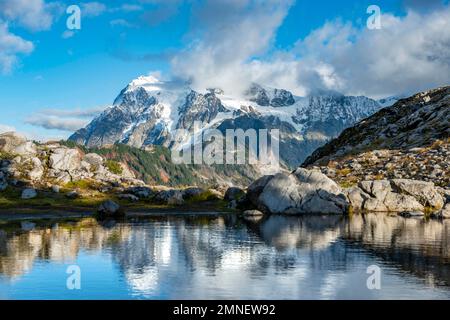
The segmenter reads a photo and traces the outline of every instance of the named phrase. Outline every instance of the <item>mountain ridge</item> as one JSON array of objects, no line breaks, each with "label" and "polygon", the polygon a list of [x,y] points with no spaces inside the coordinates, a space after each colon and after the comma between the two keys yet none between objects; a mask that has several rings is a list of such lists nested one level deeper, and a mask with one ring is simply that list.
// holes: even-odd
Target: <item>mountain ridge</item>
[{"label": "mountain ridge", "polygon": [[379,110],[382,106],[378,101],[362,96],[358,97],[324,93],[320,96],[299,97],[284,89],[272,88],[254,84],[244,92],[243,96],[229,95],[220,89],[206,89],[201,92],[193,90],[185,83],[174,81],[162,81],[152,76],[138,78],[130,82],[119,94],[112,105],[85,127],[72,134],[68,140],[90,147],[97,147],[118,142],[140,148],[151,145],[162,145],[172,148],[177,148],[176,144],[171,144],[172,132],[177,129],[192,130],[194,121],[203,121],[202,131],[208,128],[218,128],[222,130],[239,128],[245,130],[256,127],[268,129],[280,128],[280,159],[290,167],[298,166],[312,151],[340,133],[344,129]]}]

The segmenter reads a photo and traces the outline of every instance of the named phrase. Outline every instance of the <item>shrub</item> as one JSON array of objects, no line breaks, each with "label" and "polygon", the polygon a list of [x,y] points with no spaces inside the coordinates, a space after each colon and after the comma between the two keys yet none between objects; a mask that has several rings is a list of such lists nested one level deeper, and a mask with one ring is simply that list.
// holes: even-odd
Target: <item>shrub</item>
[{"label": "shrub", "polygon": [[105,164],[108,169],[111,173],[121,175],[123,171],[122,167],[119,162],[112,160],[107,160]]}]

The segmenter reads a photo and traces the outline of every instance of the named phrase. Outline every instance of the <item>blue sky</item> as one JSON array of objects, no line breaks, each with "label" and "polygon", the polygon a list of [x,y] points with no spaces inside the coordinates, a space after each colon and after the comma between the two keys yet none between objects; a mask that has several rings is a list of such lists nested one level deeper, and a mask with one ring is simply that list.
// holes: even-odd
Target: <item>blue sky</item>
[{"label": "blue sky", "polygon": [[[12,128],[38,139],[68,137],[72,128],[91,119],[102,107],[110,105],[121,89],[137,76],[157,72],[164,78],[178,77],[191,80],[194,86],[200,87],[211,84],[226,88],[231,83],[243,86],[242,78],[263,82],[267,85],[286,87],[298,94],[305,94],[317,88],[333,89],[349,94],[363,94],[374,97],[425,89],[438,85],[448,84],[449,65],[448,30],[447,25],[449,14],[448,1],[394,0],[296,1],[219,0],[161,1],[155,0],[76,2],[41,0],[0,0],[0,132]],[[395,49],[389,44],[398,44],[414,34],[418,34],[418,41],[405,42],[404,47],[411,46],[411,55],[391,66],[384,55]],[[66,7],[76,3],[81,9],[81,30],[71,33],[66,26]],[[366,26],[368,5],[377,4],[382,12],[382,29],[368,31]],[[414,50],[422,51],[431,51],[418,58]],[[397,48],[393,55],[402,50],[403,46]],[[414,69],[423,62],[423,68]],[[375,58],[370,55],[379,50]],[[241,70],[240,78],[235,78]]]}]

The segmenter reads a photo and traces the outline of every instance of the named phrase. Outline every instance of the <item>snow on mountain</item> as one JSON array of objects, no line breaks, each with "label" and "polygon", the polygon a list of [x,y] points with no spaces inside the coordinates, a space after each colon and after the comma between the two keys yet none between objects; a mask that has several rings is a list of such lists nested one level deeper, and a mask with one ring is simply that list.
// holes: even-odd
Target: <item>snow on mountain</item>
[{"label": "snow on mountain", "polygon": [[[193,91],[186,83],[175,81],[163,81],[153,76],[143,76],[132,81],[120,93],[113,104],[87,126],[74,133],[69,139],[90,147],[106,145],[118,142],[140,147],[156,144],[179,148],[179,144],[171,144],[172,134],[176,129],[194,130],[194,121],[202,121],[204,127],[198,128],[196,133],[207,128],[216,128],[225,132],[226,129],[280,129],[280,155],[286,164],[295,167],[317,148],[336,136],[344,129],[379,110],[382,106],[379,102],[365,97],[344,96],[336,93],[324,93],[307,97],[299,97],[286,90],[272,88],[254,84],[241,96],[231,96],[219,89],[206,89],[202,92]],[[185,143],[190,138],[186,137]]]}]

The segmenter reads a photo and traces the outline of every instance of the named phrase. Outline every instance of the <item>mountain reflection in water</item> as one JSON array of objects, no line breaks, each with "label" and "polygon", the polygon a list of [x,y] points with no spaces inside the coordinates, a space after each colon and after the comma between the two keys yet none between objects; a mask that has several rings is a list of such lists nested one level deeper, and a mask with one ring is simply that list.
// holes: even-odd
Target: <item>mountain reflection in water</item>
[{"label": "mountain reflection in water", "polygon": [[[283,299],[439,298],[450,299],[450,221],[409,219],[381,214],[366,214],[349,217],[333,216],[313,216],[295,217],[271,216],[256,222],[244,221],[233,215],[214,217],[182,217],[142,218],[124,222],[99,222],[90,218],[70,223],[41,223],[30,230],[22,225],[0,225],[0,299],[89,299],[93,298],[210,299]],[[73,264],[79,265],[82,272],[82,290],[67,290],[66,285],[66,267]],[[381,290],[369,290],[366,285],[367,267],[375,263],[382,269]]]}]

